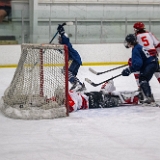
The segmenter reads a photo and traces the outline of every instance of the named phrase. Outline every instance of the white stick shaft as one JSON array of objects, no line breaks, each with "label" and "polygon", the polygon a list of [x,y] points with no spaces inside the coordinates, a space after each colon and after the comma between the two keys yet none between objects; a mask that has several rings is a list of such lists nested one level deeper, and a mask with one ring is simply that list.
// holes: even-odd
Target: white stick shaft
[{"label": "white stick shaft", "polygon": [[66,25],[71,26],[69,25],[73,25],[73,22],[66,22]]}]

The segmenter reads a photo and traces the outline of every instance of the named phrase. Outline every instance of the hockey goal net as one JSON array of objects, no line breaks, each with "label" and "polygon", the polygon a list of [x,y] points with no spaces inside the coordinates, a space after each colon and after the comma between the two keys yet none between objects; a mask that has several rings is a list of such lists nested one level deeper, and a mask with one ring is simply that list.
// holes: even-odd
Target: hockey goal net
[{"label": "hockey goal net", "polygon": [[9,117],[15,118],[26,119],[49,119],[61,117],[64,117],[68,115],[68,101],[67,97],[68,93],[68,50],[67,46],[63,45],[53,45],[47,44],[43,45],[35,44],[21,44],[21,56],[17,67],[12,80],[8,88],[7,88],[1,101],[1,109],[4,114]]}]

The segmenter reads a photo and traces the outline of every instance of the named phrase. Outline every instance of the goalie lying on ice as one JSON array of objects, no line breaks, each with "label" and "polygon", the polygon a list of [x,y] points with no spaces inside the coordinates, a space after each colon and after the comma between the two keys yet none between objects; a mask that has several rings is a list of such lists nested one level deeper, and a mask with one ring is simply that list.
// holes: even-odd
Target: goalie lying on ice
[{"label": "goalie lying on ice", "polygon": [[78,92],[75,90],[69,91],[69,108],[70,112],[76,111],[81,109],[85,109],[102,108],[117,107],[123,105],[137,105],[139,102],[139,91],[116,91],[116,87],[114,85],[113,79],[103,84],[100,91],[95,91],[83,93],[84,92]]}]

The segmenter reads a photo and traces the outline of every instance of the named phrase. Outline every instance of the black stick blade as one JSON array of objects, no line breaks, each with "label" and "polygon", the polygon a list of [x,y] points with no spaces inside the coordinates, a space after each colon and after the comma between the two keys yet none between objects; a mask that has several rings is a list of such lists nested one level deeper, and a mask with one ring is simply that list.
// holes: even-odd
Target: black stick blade
[{"label": "black stick blade", "polygon": [[86,79],[84,80],[93,86],[96,87],[104,83],[114,79],[122,75],[123,74],[119,74],[115,76],[106,80],[99,83],[95,83],[89,79],[88,78],[84,78]]}]

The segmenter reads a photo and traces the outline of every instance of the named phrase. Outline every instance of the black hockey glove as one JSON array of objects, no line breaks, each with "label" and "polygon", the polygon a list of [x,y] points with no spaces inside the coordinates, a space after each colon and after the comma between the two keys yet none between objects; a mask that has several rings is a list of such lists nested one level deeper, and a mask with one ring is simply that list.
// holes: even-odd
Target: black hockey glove
[{"label": "black hockey glove", "polygon": [[122,71],[122,76],[129,76],[131,73],[130,68],[127,68]]},{"label": "black hockey glove", "polygon": [[57,29],[58,33],[61,35],[62,35],[66,32],[65,31],[63,26],[59,24],[59,25]]}]

